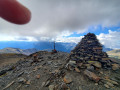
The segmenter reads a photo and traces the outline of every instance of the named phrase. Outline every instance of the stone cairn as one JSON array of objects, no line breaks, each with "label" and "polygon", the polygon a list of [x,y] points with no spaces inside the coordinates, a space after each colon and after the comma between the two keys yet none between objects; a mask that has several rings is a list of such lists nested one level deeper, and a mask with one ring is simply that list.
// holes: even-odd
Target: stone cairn
[{"label": "stone cairn", "polygon": [[81,72],[81,68],[82,69],[83,69],[82,71],[84,71],[84,74],[96,82],[98,82],[100,80],[100,76],[99,78],[95,73],[92,73],[96,70],[100,70],[101,68],[106,69],[110,69],[114,68],[115,70],[118,69],[119,66],[110,60],[110,59],[107,54],[107,53],[102,50],[103,49],[102,46],[98,40],[95,34],[91,33],[88,33],[88,34],[83,37],[85,38],[82,38],[81,42],[78,43],[76,47],[72,50],[69,57],[69,61],[66,66],[67,69],[70,70],[75,70],[77,72]]},{"label": "stone cairn", "polygon": [[79,44],[74,48],[75,49],[71,51],[70,60],[72,61],[76,61],[79,65],[80,63],[82,64],[86,64],[86,68],[90,68],[91,66],[95,68],[110,68],[111,66],[111,61],[108,57],[107,53],[102,51],[103,47],[102,49],[102,46],[96,37],[96,35],[92,33],[88,33],[88,34],[83,37],[85,38],[82,38],[81,42],[77,43]]}]

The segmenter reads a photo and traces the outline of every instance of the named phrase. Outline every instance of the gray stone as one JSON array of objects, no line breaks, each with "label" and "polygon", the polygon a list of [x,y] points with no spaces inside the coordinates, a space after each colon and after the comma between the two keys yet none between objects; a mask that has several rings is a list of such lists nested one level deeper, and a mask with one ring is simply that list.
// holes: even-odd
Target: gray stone
[{"label": "gray stone", "polygon": [[91,66],[91,65],[87,67],[87,70],[93,71],[94,70],[94,66]]},{"label": "gray stone", "polygon": [[55,86],[53,85],[49,85],[49,90],[54,90]]},{"label": "gray stone", "polygon": [[50,65],[52,64],[52,61],[48,61],[47,64]]},{"label": "gray stone", "polygon": [[108,82],[106,84],[111,87],[115,86],[111,83],[109,82]]},{"label": "gray stone", "polygon": [[19,79],[18,77],[18,82],[21,83],[25,83],[26,81],[24,78],[20,77]]},{"label": "gray stone", "polygon": [[109,85],[105,84],[103,85],[107,88],[110,88]]},{"label": "gray stone", "polygon": [[19,77],[25,73],[23,72],[21,72],[16,76]]}]

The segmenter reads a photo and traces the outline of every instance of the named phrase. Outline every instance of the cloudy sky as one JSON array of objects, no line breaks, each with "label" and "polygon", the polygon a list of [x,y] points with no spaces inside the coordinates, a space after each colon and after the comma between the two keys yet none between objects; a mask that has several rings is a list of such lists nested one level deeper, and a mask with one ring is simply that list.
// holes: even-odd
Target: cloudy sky
[{"label": "cloudy sky", "polygon": [[120,48],[120,4],[120,0],[17,0],[20,2],[24,5],[30,10],[32,14],[32,18],[30,22],[27,24],[23,25],[19,25],[13,24],[4,20],[0,17],[0,41],[49,41],[55,40],[58,42],[75,42],[75,43],[79,42],[82,37],[89,32],[95,33],[102,44],[103,44],[107,47],[112,48]]}]

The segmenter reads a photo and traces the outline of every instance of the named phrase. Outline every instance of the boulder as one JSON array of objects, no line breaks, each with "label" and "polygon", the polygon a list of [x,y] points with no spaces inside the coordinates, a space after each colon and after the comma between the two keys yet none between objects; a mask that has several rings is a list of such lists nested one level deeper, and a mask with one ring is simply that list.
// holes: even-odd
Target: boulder
[{"label": "boulder", "polygon": [[110,88],[109,85],[105,84],[103,85],[107,88]]},{"label": "boulder", "polygon": [[30,85],[31,81],[29,80],[25,83],[28,85]]},{"label": "boulder", "polygon": [[68,84],[72,82],[72,80],[70,76],[71,75],[66,74],[68,75],[65,75],[63,79],[66,84]]},{"label": "boulder", "polygon": [[80,72],[79,68],[75,67],[75,71],[78,72]]},{"label": "boulder", "polygon": [[76,63],[76,61],[71,61],[70,59],[69,64],[70,65],[75,65]]},{"label": "boulder", "polygon": [[118,70],[120,68],[119,64],[112,64],[112,69],[114,70]]},{"label": "boulder", "polygon": [[106,79],[107,81],[115,85],[117,85],[119,84],[115,81],[108,79]]},{"label": "boulder", "polygon": [[108,82],[106,84],[111,87],[115,86],[111,83],[109,82]]},{"label": "boulder", "polygon": [[68,86],[66,84],[62,84],[61,86],[61,90],[67,90],[68,88]]},{"label": "boulder", "polygon": [[94,70],[94,66],[90,66],[92,65],[88,66],[87,65],[87,70],[93,71]]},{"label": "boulder", "polygon": [[56,86],[52,85],[49,85],[49,90],[54,90],[54,87]]},{"label": "boulder", "polygon": [[19,79],[18,77],[18,82],[21,83],[25,83],[26,81],[27,80],[21,77]]},{"label": "boulder", "polygon": [[109,58],[102,58],[103,62],[105,60],[109,60]]},{"label": "boulder", "polygon": [[98,68],[101,68],[102,66],[100,62],[96,61],[88,61],[88,63],[93,65]]},{"label": "boulder", "polygon": [[100,78],[101,77],[99,77],[94,73],[88,70],[85,70],[84,73],[88,78],[96,82],[99,82]]}]

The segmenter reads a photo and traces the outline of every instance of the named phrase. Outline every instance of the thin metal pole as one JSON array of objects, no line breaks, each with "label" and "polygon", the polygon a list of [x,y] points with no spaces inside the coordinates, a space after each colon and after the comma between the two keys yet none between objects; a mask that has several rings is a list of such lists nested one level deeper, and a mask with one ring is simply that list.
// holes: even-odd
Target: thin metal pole
[{"label": "thin metal pole", "polygon": [[54,51],[55,49],[55,40],[54,42]]}]

